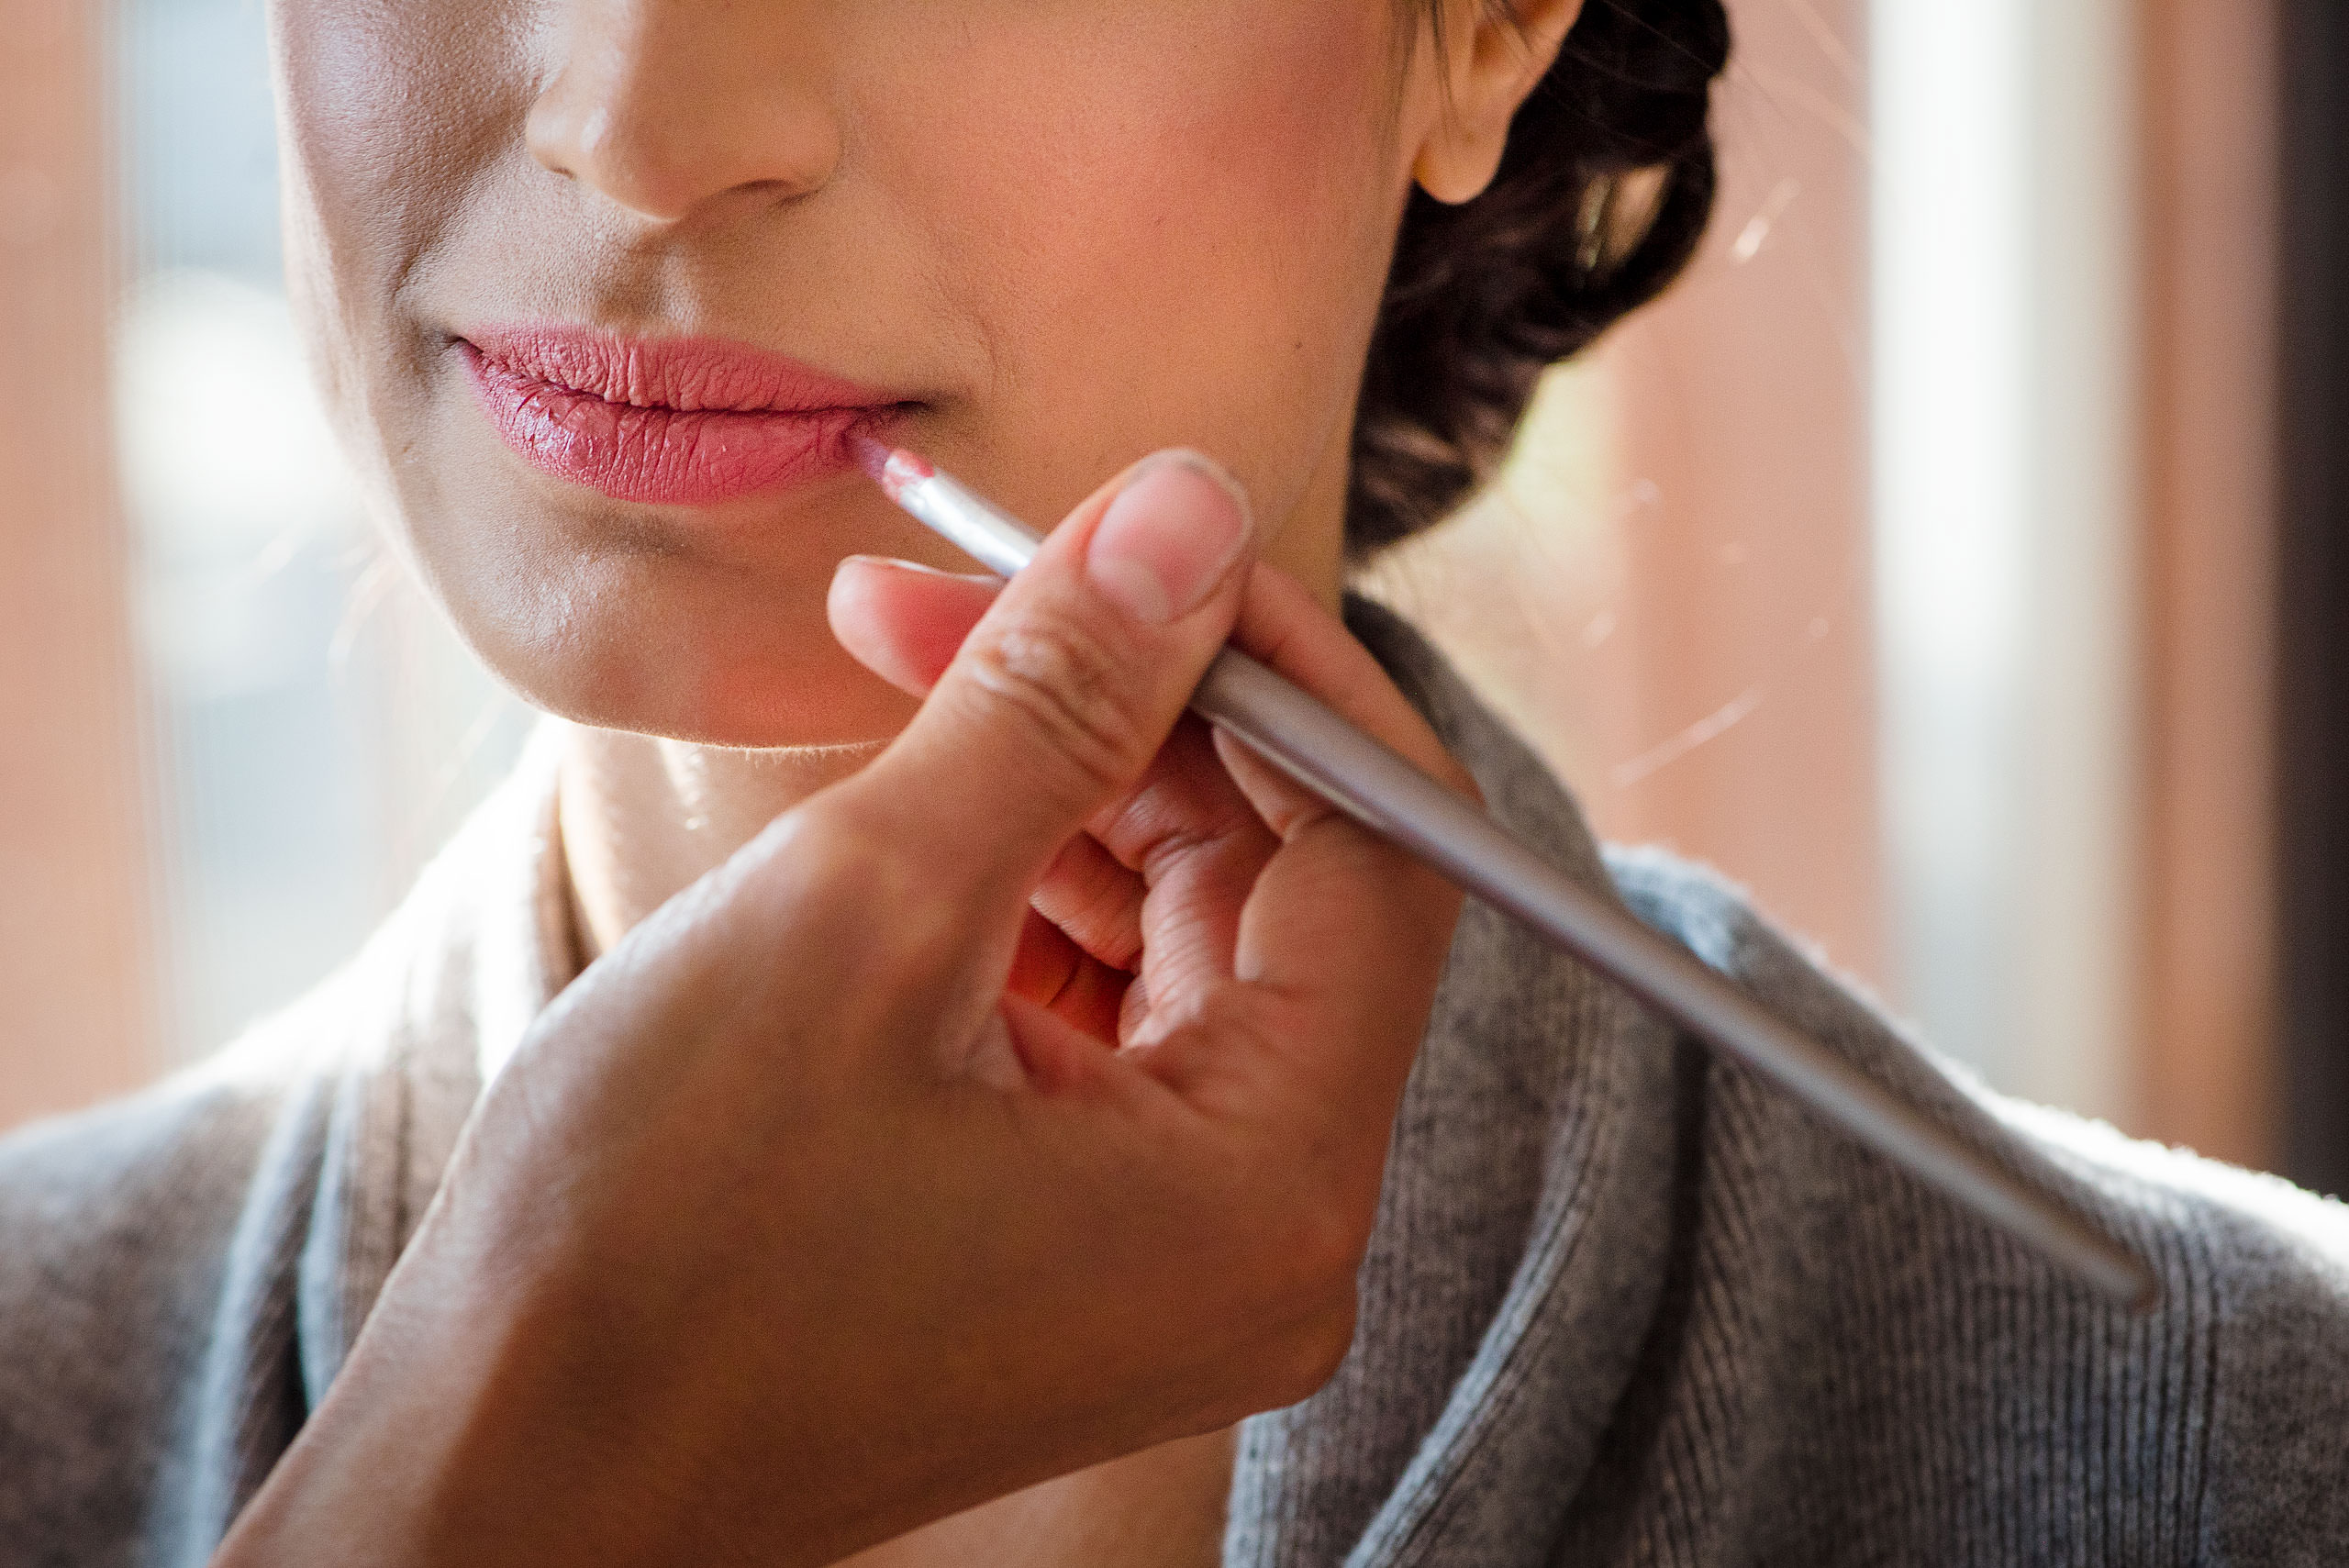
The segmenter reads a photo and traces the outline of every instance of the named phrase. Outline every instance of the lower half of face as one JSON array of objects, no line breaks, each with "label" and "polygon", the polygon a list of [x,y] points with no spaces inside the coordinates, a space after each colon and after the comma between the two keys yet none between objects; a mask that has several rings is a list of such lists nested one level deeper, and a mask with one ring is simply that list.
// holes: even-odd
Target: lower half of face
[{"label": "lower half of face", "polygon": [[833,643],[823,606],[839,560],[870,552],[972,569],[888,505],[848,461],[852,427],[913,447],[1041,527],[1147,450],[1188,444],[1226,462],[1252,490],[1275,559],[1311,577],[1334,574],[1352,407],[1408,177],[1394,150],[1391,9],[1356,0],[869,0],[718,8],[668,0],[529,6],[467,0],[280,0],[275,16],[296,291],[337,415],[418,565],[468,640],[503,679],[540,707],[604,727],[748,747],[842,743],[892,734],[909,706]]}]

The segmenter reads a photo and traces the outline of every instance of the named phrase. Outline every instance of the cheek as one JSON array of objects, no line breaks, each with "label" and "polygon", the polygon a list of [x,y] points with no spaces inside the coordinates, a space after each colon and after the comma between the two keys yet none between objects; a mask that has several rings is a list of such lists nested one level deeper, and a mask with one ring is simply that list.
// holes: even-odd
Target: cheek
[{"label": "cheek", "polygon": [[[1268,518],[1292,511],[1316,460],[1349,415],[1405,184],[1384,138],[1390,45],[1386,0],[865,0],[806,8],[841,18],[838,56],[851,143],[841,190],[740,235],[680,237],[658,278],[631,264],[630,235],[529,161],[521,126],[564,6],[538,0],[279,0],[275,16],[296,292],[339,423],[425,575],[491,666],[536,702],[589,721],[745,744],[866,739],[893,729],[904,707],[833,646],[820,612],[833,562],[852,550],[921,554],[908,523],[822,504],[772,549],[674,553],[631,547],[633,517],[591,505],[553,505],[519,478],[443,361],[450,310],[580,316],[651,302],[696,312],[713,329],[852,366],[863,358],[941,386],[937,450],[1021,512],[1046,521],[1149,447],[1183,442],[1214,452],[1241,473]],[[941,10],[975,22],[941,30]]]},{"label": "cheek", "polygon": [[[511,172],[528,101],[529,45],[500,0],[275,0],[271,27],[279,98],[289,288],[327,408],[393,542],[446,604],[475,647],[499,635],[498,615],[552,624],[576,618],[581,596],[510,539],[468,543],[445,498],[470,480],[436,430],[451,414],[440,395],[445,345],[410,307],[409,293],[441,256],[482,247],[481,229],[496,227],[493,183]],[[506,635],[544,630],[544,627],[501,628]]]},{"label": "cheek", "polygon": [[516,144],[529,72],[527,39],[495,0],[410,0],[389,6],[350,0],[277,0],[271,17],[284,149],[304,196],[334,243],[412,257],[454,213],[484,169]]},{"label": "cheek", "polygon": [[921,138],[927,159],[907,168],[950,231],[942,243],[995,357],[991,398],[1003,422],[1049,429],[1094,478],[1151,446],[1186,440],[1234,463],[1275,508],[1282,484],[1297,484],[1347,414],[1380,292],[1406,180],[1386,136],[1390,37],[1387,6],[1353,0],[1238,0],[1238,4],[1123,6],[1108,23],[1067,20],[1056,40],[994,50],[964,67],[994,90],[954,97],[954,126]]},{"label": "cheek", "polygon": [[413,401],[426,349],[397,315],[400,291],[428,252],[449,237],[471,194],[513,139],[522,100],[502,6],[486,0],[406,0],[392,6],[349,0],[277,0],[271,17],[279,98],[290,283],[322,375],[328,406],[364,468],[382,477],[384,447],[397,448],[417,415]]}]

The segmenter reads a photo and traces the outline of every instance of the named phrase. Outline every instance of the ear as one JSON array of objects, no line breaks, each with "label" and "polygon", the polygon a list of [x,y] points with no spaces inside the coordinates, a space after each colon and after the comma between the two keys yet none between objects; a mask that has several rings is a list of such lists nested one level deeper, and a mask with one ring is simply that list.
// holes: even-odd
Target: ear
[{"label": "ear", "polygon": [[1454,205],[1471,200],[1488,185],[1498,169],[1513,115],[1550,69],[1585,0],[1431,0],[1431,19],[1423,23],[1419,47],[1441,102],[1411,167],[1416,182],[1437,200]]}]

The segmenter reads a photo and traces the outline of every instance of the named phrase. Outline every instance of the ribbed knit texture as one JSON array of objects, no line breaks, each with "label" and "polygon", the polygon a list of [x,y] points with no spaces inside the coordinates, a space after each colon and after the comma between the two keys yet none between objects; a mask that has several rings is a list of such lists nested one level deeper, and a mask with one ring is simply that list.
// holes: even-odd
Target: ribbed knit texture
[{"label": "ribbed knit texture", "polygon": [[[1349,618],[1468,765],[1503,821],[1979,1145],[2067,1195],[2137,1245],[2162,1273],[2161,1307],[2138,1318],[2101,1306],[1744,1073],[1678,1039],[1611,988],[1482,908],[1469,907],[1397,1127],[1353,1353],[1320,1395],[1244,1426],[1225,1553],[1234,1567],[1687,1563],[2332,1563],[2349,1561],[2349,1223],[2338,1205],[1980,1093],[1910,1045],[1708,875],[1651,852],[1601,856],[1555,783],[1404,626],[1359,604]],[[200,1563],[322,1394],[432,1193],[478,1087],[568,974],[550,757],[541,750],[473,820],[351,968],[215,1062],[125,1103],[0,1141],[0,1564]]]}]

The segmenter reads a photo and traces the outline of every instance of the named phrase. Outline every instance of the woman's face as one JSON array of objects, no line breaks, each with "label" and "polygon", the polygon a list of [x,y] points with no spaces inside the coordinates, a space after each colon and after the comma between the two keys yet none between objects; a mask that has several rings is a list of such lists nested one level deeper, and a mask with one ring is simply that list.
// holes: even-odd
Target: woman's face
[{"label": "woman's face", "polygon": [[422,573],[479,653],[538,706],[600,726],[740,745],[830,744],[891,733],[905,703],[838,650],[823,609],[835,562],[857,551],[968,566],[895,511],[846,462],[845,430],[871,425],[1043,524],[1148,450],[1185,443],[1223,460],[1252,490],[1277,561],[1324,586],[1334,584],[1353,399],[1427,105],[1387,0],[275,0],[295,292],[338,417]]}]

